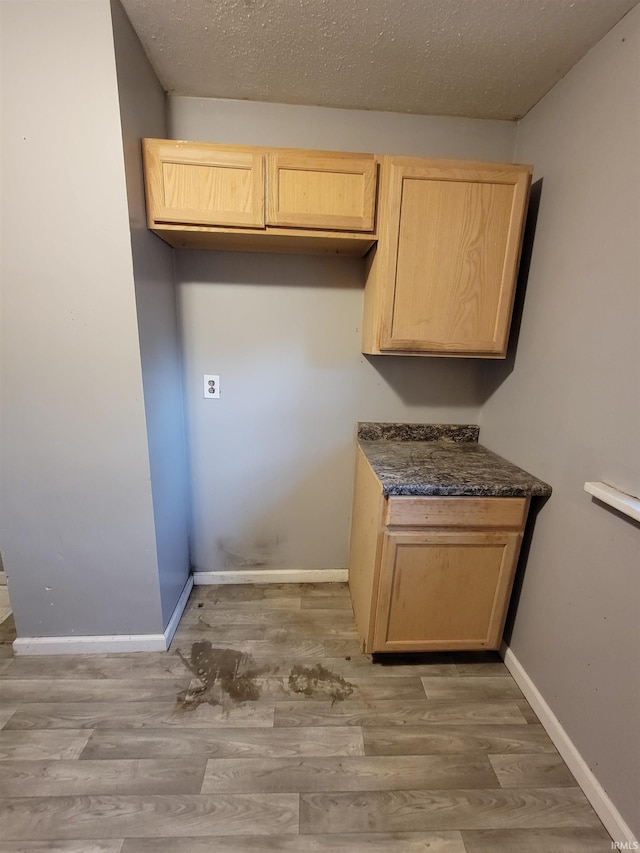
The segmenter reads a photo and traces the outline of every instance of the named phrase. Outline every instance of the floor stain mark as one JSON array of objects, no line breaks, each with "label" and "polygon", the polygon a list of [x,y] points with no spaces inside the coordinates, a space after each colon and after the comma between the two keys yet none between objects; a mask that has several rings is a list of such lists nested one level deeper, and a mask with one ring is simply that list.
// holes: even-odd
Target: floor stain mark
[{"label": "floor stain mark", "polygon": [[310,697],[329,696],[334,704],[338,701],[342,701],[350,696],[354,690],[354,686],[342,677],[332,672],[325,667],[318,663],[313,668],[297,665],[292,668],[288,681],[289,688],[292,692]]},{"label": "floor stain mark", "polygon": [[265,671],[255,667],[255,661],[248,654],[231,649],[214,648],[208,639],[192,643],[189,659],[179,650],[176,650],[180,660],[194,676],[187,689],[179,694],[177,700],[184,710],[193,710],[205,703],[212,706],[229,704],[229,700],[235,704],[259,700],[262,688],[256,679]]}]

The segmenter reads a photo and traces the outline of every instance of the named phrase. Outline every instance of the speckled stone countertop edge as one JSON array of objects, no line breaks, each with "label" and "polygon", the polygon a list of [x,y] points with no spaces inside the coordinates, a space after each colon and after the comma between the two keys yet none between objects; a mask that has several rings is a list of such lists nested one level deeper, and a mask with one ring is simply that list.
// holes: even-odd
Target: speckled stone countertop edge
[{"label": "speckled stone countertop edge", "polygon": [[552,493],[549,485],[478,443],[478,427],[463,425],[380,424],[363,423],[358,425],[358,443],[381,483],[384,496],[461,496],[494,497],[547,497]]},{"label": "speckled stone countertop edge", "polygon": [[419,497],[485,497],[518,498],[548,497],[551,493],[551,488],[542,483],[538,485],[517,485],[473,484],[466,483],[455,485],[437,485],[432,484],[418,485],[384,484],[382,492],[384,497],[404,497],[408,496]]},{"label": "speckled stone countertop edge", "polygon": [[455,443],[466,442],[478,442],[479,432],[479,426],[467,424],[429,424],[407,423],[377,422],[357,422],[357,439],[364,441],[446,441]]}]

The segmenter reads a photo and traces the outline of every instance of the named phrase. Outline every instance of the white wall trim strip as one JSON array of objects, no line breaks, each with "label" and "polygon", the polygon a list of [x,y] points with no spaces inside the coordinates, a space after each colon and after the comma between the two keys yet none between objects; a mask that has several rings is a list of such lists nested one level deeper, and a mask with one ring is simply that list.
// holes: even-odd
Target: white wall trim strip
[{"label": "white wall trim strip", "polygon": [[187,603],[189,596],[194,585],[193,575],[190,575],[188,578],[170,619],[164,632],[165,644],[165,649],[168,649],[170,645],[178,625]]},{"label": "white wall trim strip", "polygon": [[500,652],[506,666],[534,711],[600,819],[615,842],[627,842],[627,849],[637,849],[637,840],[598,780],[525,670],[515,655],[507,645],[503,644]]},{"label": "white wall trim strip", "polygon": [[600,501],[612,507],[635,520],[640,522],[640,498],[623,492],[603,482],[586,482],[584,485],[584,490]]},{"label": "white wall trim strip", "polygon": [[13,643],[14,653],[18,656],[33,655],[93,654],[166,651],[170,644],[188,600],[193,584],[193,577],[189,576],[164,633],[131,635],[79,636],[47,637],[27,637],[17,638]]},{"label": "white wall trim strip", "polygon": [[13,648],[16,656],[35,655],[95,654],[144,651],[149,652],[166,651],[167,643],[164,633],[159,634],[120,635],[43,637],[21,637],[13,641]]},{"label": "white wall trim strip", "polygon": [[348,581],[348,569],[267,569],[263,570],[245,570],[210,572],[194,572],[193,577],[195,585],[218,584],[280,583],[307,583],[344,582]]}]

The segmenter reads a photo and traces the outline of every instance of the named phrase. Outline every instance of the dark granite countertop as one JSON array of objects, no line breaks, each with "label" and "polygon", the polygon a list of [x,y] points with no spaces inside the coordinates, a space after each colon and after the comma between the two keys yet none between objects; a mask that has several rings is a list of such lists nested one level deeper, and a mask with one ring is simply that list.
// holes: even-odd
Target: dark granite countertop
[{"label": "dark granite countertop", "polygon": [[435,425],[359,423],[358,428],[359,444],[382,484],[384,495],[453,496],[497,496],[501,497],[536,496],[549,496],[552,487],[479,444],[479,427],[471,425]]}]

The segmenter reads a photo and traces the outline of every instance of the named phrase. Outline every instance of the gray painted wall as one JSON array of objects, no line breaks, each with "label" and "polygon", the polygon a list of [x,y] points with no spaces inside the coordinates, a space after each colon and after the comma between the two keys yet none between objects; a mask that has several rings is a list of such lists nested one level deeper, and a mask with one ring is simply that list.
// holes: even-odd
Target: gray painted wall
[{"label": "gray painted wall", "polygon": [[404,155],[474,158],[504,162],[512,162],[516,130],[515,122],[415,115],[371,111],[338,109],[175,96],[168,99],[168,117],[170,138],[229,143]]},{"label": "gray painted wall", "polygon": [[47,636],[159,632],[162,626],[151,490],[112,31],[108,1],[6,2],[1,5],[2,21],[2,421],[2,549],[19,636]]},{"label": "gray painted wall", "polygon": [[125,163],[144,396],[163,622],[166,626],[188,577],[190,568],[188,538],[189,486],[187,480],[183,393],[173,268],[173,250],[147,229],[141,154],[141,138],[146,137],[166,137],[164,92],[119,1],[113,0],[112,7],[115,51]]},{"label": "gray painted wall", "polygon": [[595,502],[583,490],[584,481],[603,480],[636,495],[640,494],[640,76],[640,7],[636,9],[602,40],[520,123],[515,157],[535,163],[535,179],[543,179],[541,203],[517,355],[507,366],[488,364],[489,398],[480,416],[482,442],[549,481],[555,492],[538,517],[510,643],[512,649],[635,834],[640,837],[640,644],[638,635],[640,595],[640,526]]},{"label": "gray painted wall", "polygon": [[[353,259],[176,251],[176,268],[183,343],[193,509],[192,558],[197,570],[248,568],[342,568],[347,567],[356,424],[358,420],[478,422],[483,365],[473,360],[365,357],[359,352],[365,261]],[[505,160],[511,161],[516,127],[509,123],[440,118],[175,97],[169,100],[170,132],[176,138],[237,143]],[[221,400],[203,400],[202,374],[221,374]]]}]

